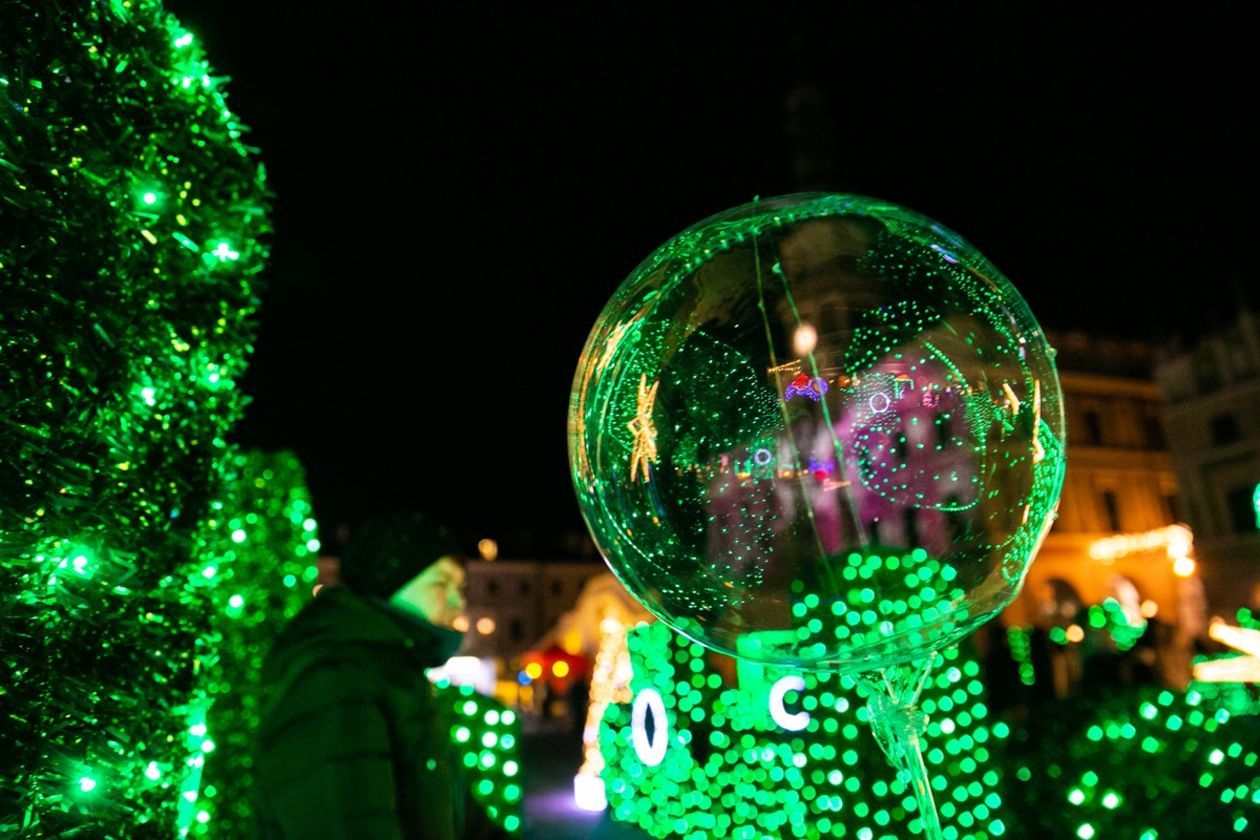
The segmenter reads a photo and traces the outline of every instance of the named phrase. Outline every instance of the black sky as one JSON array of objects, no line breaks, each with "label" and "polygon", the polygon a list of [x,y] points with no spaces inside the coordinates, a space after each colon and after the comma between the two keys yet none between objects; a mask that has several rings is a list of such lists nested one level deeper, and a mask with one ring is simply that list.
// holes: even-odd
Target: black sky
[{"label": "black sky", "polygon": [[168,5],[202,40],[215,67],[231,77],[230,101],[260,147],[276,197],[273,248],[256,352],[244,386],[254,399],[237,437],[244,445],[294,449],[303,459],[324,529],[390,509],[425,509],[452,524],[466,542],[495,535],[509,554],[555,556],[568,534],[583,531],[568,478],[564,427],[570,382],[586,334],[606,299],[636,263],[675,232],[721,209],[796,189],[788,101],[811,89],[828,103],[812,142],[827,152],[833,188],[891,199],[937,219],[969,239],[1016,284],[1044,325],[1154,338],[1209,327],[1242,297],[1249,298],[1254,136],[1242,128],[1256,101],[1250,32],[1238,4],[730,3],[593,3],[566,12],[537,4],[310,4],[169,0]]}]

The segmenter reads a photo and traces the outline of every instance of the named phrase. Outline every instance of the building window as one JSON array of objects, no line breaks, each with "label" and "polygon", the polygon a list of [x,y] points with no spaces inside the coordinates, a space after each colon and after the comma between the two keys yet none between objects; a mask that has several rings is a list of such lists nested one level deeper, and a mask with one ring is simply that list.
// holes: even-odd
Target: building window
[{"label": "building window", "polygon": [[1211,438],[1213,445],[1220,446],[1230,444],[1240,439],[1240,431],[1236,417],[1231,414],[1220,414],[1211,419]]},{"label": "building window", "polygon": [[1150,448],[1162,450],[1167,448],[1166,439],[1162,423],[1157,416],[1147,415],[1145,418],[1145,423],[1147,435],[1147,443]]},{"label": "building window", "polygon": [[1231,489],[1227,494],[1227,502],[1233,533],[1250,533],[1257,530],[1257,516],[1254,504],[1254,497],[1255,485],[1246,485]]},{"label": "building window", "polygon": [[1171,493],[1163,495],[1167,515],[1171,522],[1181,522],[1186,521],[1181,511],[1181,507],[1177,493]]},{"label": "building window", "polygon": [[524,630],[523,623],[518,619],[513,619],[510,625],[510,633],[513,642],[520,642],[524,636]]},{"label": "building window", "polygon": [[903,529],[905,540],[904,544],[908,547],[917,547],[920,543],[920,538],[918,526],[917,515],[918,511],[914,508],[906,508],[903,513]]},{"label": "building window", "polygon": [[965,542],[968,538],[968,525],[963,512],[959,510],[959,497],[952,494],[946,497],[945,514],[947,531],[950,541],[955,544]]},{"label": "building window", "polygon": [[1083,415],[1083,438],[1082,443],[1095,446],[1102,445],[1103,441],[1100,414],[1094,410],[1086,410]]},{"label": "building window", "polygon": [[1119,532],[1122,530],[1121,526],[1119,508],[1117,496],[1114,491],[1104,491],[1101,495],[1104,513],[1106,527],[1113,532]]}]

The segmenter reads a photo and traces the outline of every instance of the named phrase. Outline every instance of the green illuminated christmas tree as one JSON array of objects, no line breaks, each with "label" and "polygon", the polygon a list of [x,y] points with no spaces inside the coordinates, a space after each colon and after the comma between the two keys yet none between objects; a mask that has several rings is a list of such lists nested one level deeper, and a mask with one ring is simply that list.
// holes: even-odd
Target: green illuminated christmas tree
[{"label": "green illuminated christmas tree", "polygon": [[[607,764],[603,776],[609,807],[616,820],[637,824],[655,837],[810,838],[822,837],[891,838],[921,835],[914,794],[889,766],[869,732],[869,711],[853,679],[767,667],[740,660],[734,684],[700,647],[659,623],[633,630],[628,637],[633,672],[631,702],[609,705],[601,730],[601,749]],[[943,651],[941,665],[921,694],[921,708],[931,716],[926,754],[946,838],[993,838],[1005,835],[1000,770],[992,749],[1010,733],[1006,723],[990,721],[979,666],[974,657],[957,647]]]},{"label": "green illuminated christmas tree", "polygon": [[449,722],[454,757],[460,762],[461,777],[468,786],[468,796],[475,805],[465,804],[481,810],[489,822],[514,836],[521,834],[523,823],[523,772],[520,753],[521,723],[515,712],[496,699],[475,694],[471,685],[455,685],[440,679],[435,690]]},{"label": "green illuminated christmas tree", "polygon": [[[1192,682],[1187,690],[1150,685],[1084,685],[1082,695],[1029,706],[999,756],[1008,770],[1008,816],[1015,836],[1074,836],[1082,840],[1113,837],[1157,838],[1251,836],[1260,820],[1260,706],[1254,684]],[[1107,637],[1117,651],[1130,650],[1145,630],[1145,622],[1131,624],[1116,601],[1089,607],[1085,640],[1069,639],[1061,627],[1051,629],[1050,640],[1088,658],[1091,636]],[[1028,686],[1051,676],[1034,672],[1027,629],[1011,628],[1012,652],[1019,662],[1020,679]],[[1256,627],[1249,611],[1238,613],[1239,625]]]},{"label": "green illuminated christmas tree", "polygon": [[194,579],[203,587],[213,609],[212,633],[207,640],[209,654],[195,698],[205,710],[204,720],[189,724],[197,727],[193,771],[205,764],[200,780],[195,772],[185,781],[180,824],[198,837],[248,837],[255,830],[251,805],[253,736],[258,727],[261,703],[260,684],[262,661],[273,639],[310,598],[318,572],[315,562],[320,545],[303,469],[293,453],[236,453],[227,458],[221,494],[212,504],[199,536],[201,567]]},{"label": "green illuminated christmas tree", "polygon": [[1016,782],[1009,787],[1010,820],[1017,835],[1092,838],[1128,837],[1150,840],[1160,838],[1253,836],[1260,817],[1260,719],[1251,714],[1233,715],[1218,696],[1207,697],[1195,688],[1182,692],[1148,686],[1087,698],[1073,698],[1036,711],[1011,741],[1003,756]]},{"label": "green illuminated christmas tree", "polygon": [[266,258],[267,202],[262,170],[197,43],[155,0],[67,3],[13,1],[0,6],[0,277],[4,290],[0,324],[0,580],[6,614],[0,626],[6,742],[0,754],[0,836],[171,837],[179,819],[180,793],[189,779],[198,679],[213,651],[211,602],[205,589],[198,529],[221,485],[225,440],[244,403],[236,384],[245,368],[257,302],[255,280]]}]

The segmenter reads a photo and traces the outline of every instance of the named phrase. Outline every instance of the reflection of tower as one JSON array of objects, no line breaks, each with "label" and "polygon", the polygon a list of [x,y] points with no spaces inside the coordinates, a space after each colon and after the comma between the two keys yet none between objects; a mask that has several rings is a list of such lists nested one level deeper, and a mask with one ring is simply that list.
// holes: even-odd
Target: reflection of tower
[{"label": "reflection of tower", "polygon": [[816,81],[817,73],[811,66],[811,56],[820,55],[807,28],[803,26],[793,37],[792,52],[796,61],[794,83],[785,100],[785,134],[790,149],[793,187],[796,191],[848,192],[852,189],[850,172],[845,171],[839,147],[843,136],[838,129],[837,119],[829,91]]},{"label": "reflection of tower", "polygon": [[797,85],[788,95],[786,103],[786,132],[792,155],[793,184],[796,191],[830,191],[837,188],[835,141],[836,134],[833,116],[826,92],[819,86],[807,82]]}]

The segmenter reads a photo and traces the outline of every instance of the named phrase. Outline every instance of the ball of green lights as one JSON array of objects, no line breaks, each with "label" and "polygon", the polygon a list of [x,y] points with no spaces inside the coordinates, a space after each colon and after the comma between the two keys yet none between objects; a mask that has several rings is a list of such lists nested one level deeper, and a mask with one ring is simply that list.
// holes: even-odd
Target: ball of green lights
[{"label": "ball of green lights", "polygon": [[971,631],[1012,600],[1054,516],[1064,473],[1064,423],[1053,352],[1020,294],[986,259],[960,237],[930,219],[888,202],[855,196],[815,194],[759,201],[716,215],[671,239],[637,267],[612,297],[588,338],[575,378],[569,416],[571,468],[579,503],[599,547],[622,582],[658,617],[699,642],[726,653],[778,664],[858,671],[918,659]]}]

